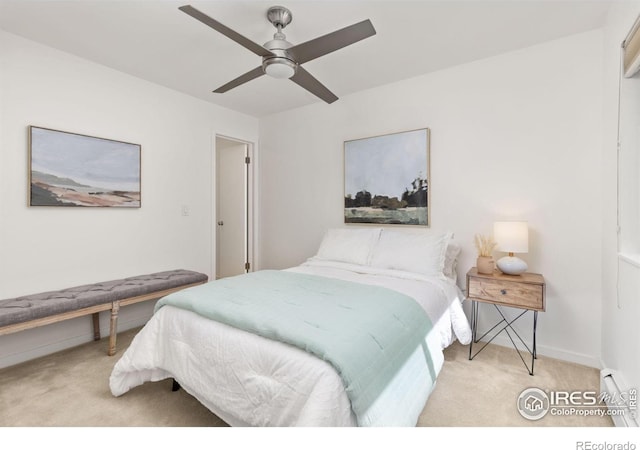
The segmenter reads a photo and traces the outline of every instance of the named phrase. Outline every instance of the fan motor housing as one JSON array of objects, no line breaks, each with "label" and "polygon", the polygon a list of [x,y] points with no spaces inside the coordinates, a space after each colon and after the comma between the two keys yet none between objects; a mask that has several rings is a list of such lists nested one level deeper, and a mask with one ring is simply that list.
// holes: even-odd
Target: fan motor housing
[{"label": "fan motor housing", "polygon": [[263,57],[262,67],[265,73],[266,73],[277,78],[289,78],[294,75],[297,69],[297,64],[287,50],[293,45],[283,38],[278,38],[281,33],[277,33],[274,39],[265,43],[264,47],[270,51],[274,56],[267,56]]},{"label": "fan motor housing", "polygon": [[290,78],[296,73],[297,65],[292,59],[276,56],[274,57],[264,57],[263,60],[262,67],[264,72],[269,75],[276,78]]}]

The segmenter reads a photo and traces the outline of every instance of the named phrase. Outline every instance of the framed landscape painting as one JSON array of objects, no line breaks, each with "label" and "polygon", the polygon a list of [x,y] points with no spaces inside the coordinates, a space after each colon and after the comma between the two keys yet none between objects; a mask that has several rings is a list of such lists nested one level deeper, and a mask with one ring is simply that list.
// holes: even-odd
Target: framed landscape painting
[{"label": "framed landscape painting", "polygon": [[428,128],[348,141],[344,143],[345,184],[344,211],[345,223],[399,224],[430,226],[429,145],[430,132]]},{"label": "framed landscape painting", "polygon": [[141,204],[141,145],[38,127],[29,126],[30,206],[106,207],[140,208]]}]

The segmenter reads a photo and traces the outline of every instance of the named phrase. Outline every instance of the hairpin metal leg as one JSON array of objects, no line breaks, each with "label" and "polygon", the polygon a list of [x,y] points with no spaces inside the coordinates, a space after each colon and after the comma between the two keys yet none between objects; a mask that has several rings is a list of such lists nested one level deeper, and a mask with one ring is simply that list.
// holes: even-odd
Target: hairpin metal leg
[{"label": "hairpin metal leg", "polygon": [[[536,335],[538,311],[525,309],[516,317],[509,320],[503,313],[497,304],[493,305],[500,316],[501,320],[479,337],[477,332],[478,322],[478,314],[479,307],[478,302],[473,301],[471,317],[472,337],[469,350],[469,360],[471,360],[483,350],[500,334],[504,331],[511,342],[519,357],[527,369],[529,375],[534,375],[534,362],[537,357],[537,350]],[[512,324],[525,315],[529,311],[533,312],[533,340],[531,349],[527,344],[513,327]],[[531,365],[529,366],[515,342],[516,337],[524,348],[522,352],[527,351],[531,356]],[[473,344],[476,344],[483,339],[483,346],[473,354]],[[490,336],[488,340],[484,340],[486,336]]]},{"label": "hairpin metal leg", "polygon": [[477,343],[476,338],[477,329],[478,315],[478,305],[476,301],[472,301],[471,324],[472,334],[472,338],[469,347],[469,360],[473,360],[472,352],[474,342]]},{"label": "hairpin metal leg", "polygon": [[533,324],[533,336],[532,353],[532,357],[531,370],[530,375],[533,375],[534,367],[534,360],[537,359],[537,350],[536,337],[537,323],[538,311],[534,311]]}]

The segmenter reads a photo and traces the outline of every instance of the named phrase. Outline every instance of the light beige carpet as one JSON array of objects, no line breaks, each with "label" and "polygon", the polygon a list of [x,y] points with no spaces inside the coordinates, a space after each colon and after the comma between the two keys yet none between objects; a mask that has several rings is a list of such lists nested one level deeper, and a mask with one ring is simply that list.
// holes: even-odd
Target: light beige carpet
[{"label": "light beige carpet", "polygon": [[[182,426],[199,427],[226,426],[223,422],[182,389],[171,393],[171,380],[147,383],[118,398],[113,397],[109,391],[108,380],[111,370],[138,330],[131,330],[118,334],[118,353],[112,357],[106,356],[107,343],[105,339],[0,370],[0,426],[44,427],[59,426],[178,427]],[[514,350],[491,345],[472,361],[468,361],[468,347],[456,343],[445,351],[446,360],[435,389],[419,420],[419,426],[613,426],[609,418],[547,415],[539,421],[531,422],[520,416],[516,408],[517,396],[526,388],[575,390],[586,389],[599,391],[598,370],[542,357],[537,358],[535,376],[529,376]]]},{"label": "light beige carpet", "polygon": [[437,380],[437,384],[419,420],[419,425],[444,427],[449,426],[493,426],[512,427],[542,426],[551,427],[610,427],[614,425],[610,417],[553,416],[549,413],[538,421],[531,421],[521,416],[517,410],[517,399],[522,391],[531,387],[536,387],[546,391],[600,391],[599,380],[599,370],[538,355],[534,368],[534,375],[530,376],[514,349],[490,344],[472,360],[468,360],[469,348],[456,342],[445,351],[445,361],[444,366]]}]

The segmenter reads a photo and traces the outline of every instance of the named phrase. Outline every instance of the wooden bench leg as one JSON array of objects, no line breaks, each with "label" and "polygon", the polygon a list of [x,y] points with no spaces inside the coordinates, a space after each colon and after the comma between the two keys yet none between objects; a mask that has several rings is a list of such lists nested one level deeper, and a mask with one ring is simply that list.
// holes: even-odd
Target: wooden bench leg
[{"label": "wooden bench leg", "polygon": [[92,314],[93,322],[94,336],[94,340],[97,341],[101,339],[100,328],[99,316],[99,312],[97,312]]},{"label": "wooden bench leg", "polygon": [[113,356],[116,352],[117,323],[117,321],[120,304],[117,301],[112,303],[110,326],[110,334],[109,343],[108,356]]}]

